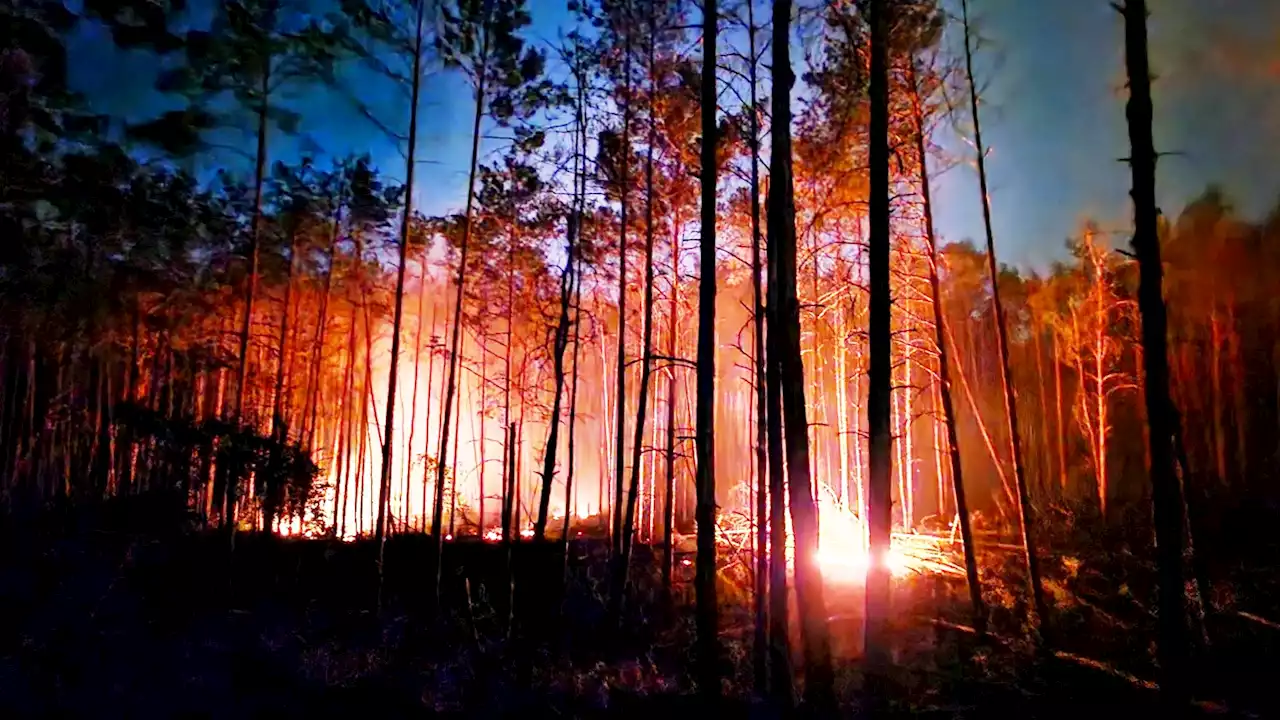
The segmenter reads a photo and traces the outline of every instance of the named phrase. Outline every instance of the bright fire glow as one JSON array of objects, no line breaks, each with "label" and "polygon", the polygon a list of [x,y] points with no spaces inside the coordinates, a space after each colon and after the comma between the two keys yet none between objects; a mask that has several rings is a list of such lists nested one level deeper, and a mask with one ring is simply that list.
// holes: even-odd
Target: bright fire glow
[{"label": "bright fire glow", "polygon": [[[815,560],[826,583],[842,585],[861,584],[872,566],[867,529],[862,517],[851,509],[828,487],[822,486],[819,493],[819,546]],[[952,560],[951,538],[910,533],[894,533],[891,537],[890,549],[879,561],[894,578],[904,578],[916,574],[963,575],[963,569]],[[721,514],[720,541],[724,547],[750,548],[750,540],[746,536],[754,531],[750,518],[740,513]],[[794,552],[789,512],[787,522],[788,541],[787,556],[789,567],[794,567]],[[740,493],[749,493],[749,488],[741,488]]]},{"label": "bright fire glow", "polygon": [[[489,528],[483,535],[484,540],[490,542],[500,542],[503,538],[502,528]],[[532,527],[527,527],[519,531],[520,538],[531,539],[535,533]]]},{"label": "bright fire glow", "polygon": [[[834,497],[833,493],[825,487],[819,509],[819,546],[816,559],[824,577],[828,582],[841,583],[861,582],[865,578],[872,565],[866,526],[862,519]],[[905,577],[916,571],[896,541],[891,541],[890,549],[879,561],[893,576],[899,578]]]}]

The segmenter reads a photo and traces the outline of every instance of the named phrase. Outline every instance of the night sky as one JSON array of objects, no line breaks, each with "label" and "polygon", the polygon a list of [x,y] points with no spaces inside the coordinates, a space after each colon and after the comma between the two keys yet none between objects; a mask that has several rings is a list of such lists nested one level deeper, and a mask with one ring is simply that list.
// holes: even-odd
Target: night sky
[{"label": "night sky", "polygon": [[[1098,219],[1121,243],[1128,224],[1128,168],[1116,160],[1126,155],[1121,21],[1105,0],[973,0],[971,12],[984,38],[977,70],[987,88],[983,112],[984,138],[992,149],[988,163],[997,246],[1004,262],[1038,267],[1063,254],[1063,242],[1086,216]],[[1181,153],[1161,160],[1158,190],[1163,210],[1172,215],[1209,182],[1220,182],[1245,215],[1261,216],[1280,195],[1280,186],[1265,157],[1280,139],[1280,3],[1264,0],[1151,0],[1152,63],[1156,73],[1156,139],[1159,150]],[[436,72],[425,84],[420,153],[430,163],[421,168],[415,195],[425,213],[458,210],[464,197],[471,110],[470,91],[456,72]],[[350,103],[314,92],[289,101],[304,114],[304,138],[273,137],[273,159],[292,160],[313,141],[328,153],[369,152],[390,178],[403,176],[403,161],[395,144],[364,120]],[[89,92],[104,111],[141,118],[161,105],[149,88],[157,60],[137,52],[123,57],[94,31],[84,31],[73,45],[73,83]],[[936,178],[937,227],[947,241],[982,237],[975,173],[962,164]],[[350,73],[361,96],[397,123],[406,102],[398,89],[365,71]],[[562,0],[538,0],[529,3],[535,23],[528,34],[535,43],[553,44],[568,20]],[[246,159],[226,152],[213,165],[250,168]],[[941,136],[938,141],[951,152],[966,150],[958,141]],[[224,141],[252,148],[246,137],[231,135]],[[944,2],[958,13],[959,0]]]}]

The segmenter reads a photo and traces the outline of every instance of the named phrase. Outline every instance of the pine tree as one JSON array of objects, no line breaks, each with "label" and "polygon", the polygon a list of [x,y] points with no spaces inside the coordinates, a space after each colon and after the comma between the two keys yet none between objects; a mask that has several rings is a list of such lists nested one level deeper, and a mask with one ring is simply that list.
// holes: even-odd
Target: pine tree
[{"label": "pine tree", "polygon": [[773,309],[770,315],[769,351],[777,356],[783,420],[790,511],[794,533],[794,569],[805,657],[805,699],[816,712],[825,712],[834,707],[830,641],[821,575],[815,564],[818,536],[816,505],[813,494],[804,388],[804,373],[800,344],[800,319],[796,283],[796,239],[794,186],[792,159],[790,94],[794,80],[790,55],[791,2],[782,0],[773,4],[773,42],[772,137],[767,226],[770,247],[769,304]]},{"label": "pine tree", "polygon": [[1132,244],[1140,271],[1139,306],[1141,315],[1144,370],[1143,386],[1149,431],[1150,467],[1158,559],[1160,640],[1158,648],[1162,676],[1161,689],[1171,709],[1185,708],[1190,695],[1187,683],[1187,646],[1186,607],[1183,577],[1184,500],[1176,468],[1174,451],[1179,443],[1179,421],[1169,391],[1166,308],[1163,293],[1163,268],[1158,231],[1158,210],[1155,200],[1155,173],[1157,160],[1152,133],[1153,115],[1147,29],[1146,0],[1127,0],[1119,7],[1125,22],[1125,53],[1130,96],[1126,109],[1129,131],[1135,228]]},{"label": "pine tree", "polygon": [[[298,15],[282,0],[224,0],[217,8],[209,30],[191,30],[185,38],[186,63],[162,74],[158,82],[160,90],[188,95],[193,101],[191,106],[134,129],[134,137],[163,137],[171,148],[198,117],[203,125],[232,122],[233,118],[219,117],[208,109],[211,103],[228,94],[254,120],[256,139],[253,182],[254,191],[247,251],[248,271],[244,291],[244,312],[240,330],[237,379],[231,419],[236,425],[242,421],[249,368],[250,333],[259,277],[260,237],[263,213],[263,191],[268,163],[268,136],[272,123],[285,132],[295,132],[300,116],[278,103],[277,93],[287,84],[332,80],[341,45],[341,31],[313,19],[297,24]],[[223,524],[234,544],[238,473],[232,472],[227,490]]]}]

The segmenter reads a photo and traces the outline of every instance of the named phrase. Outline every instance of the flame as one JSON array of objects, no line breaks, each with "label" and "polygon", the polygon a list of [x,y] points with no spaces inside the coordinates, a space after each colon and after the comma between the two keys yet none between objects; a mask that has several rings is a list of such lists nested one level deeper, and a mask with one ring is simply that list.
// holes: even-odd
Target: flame
[{"label": "flame", "polygon": [[[869,549],[868,534],[864,521],[834,496],[829,488],[824,488],[819,505],[819,546],[815,560],[825,580],[832,583],[845,584],[863,581],[873,565],[872,554]],[[891,541],[890,549],[879,558],[879,564],[888,570],[894,578],[903,578],[917,571],[898,543]]]},{"label": "flame", "polygon": [[[862,517],[841,500],[830,487],[820,485],[818,494],[819,546],[814,561],[826,583],[837,585],[862,584],[873,565],[873,559],[869,547],[867,527]],[[919,574],[935,574],[963,576],[964,570],[951,559],[951,537],[899,532],[892,535],[889,549],[875,562],[888,570],[892,577],[900,579]],[[728,550],[750,548],[750,538],[754,533],[754,524],[750,517],[740,511],[720,515],[719,539],[721,546]],[[789,569],[794,567],[794,549],[789,512],[787,522],[787,559]],[[744,486],[737,492],[747,494],[751,488]]]},{"label": "flame", "polygon": [[[502,528],[491,528],[486,531],[483,536],[483,540],[490,542],[500,542],[503,538]],[[527,539],[532,538],[535,533],[533,527],[527,527],[519,531],[519,537]]]}]

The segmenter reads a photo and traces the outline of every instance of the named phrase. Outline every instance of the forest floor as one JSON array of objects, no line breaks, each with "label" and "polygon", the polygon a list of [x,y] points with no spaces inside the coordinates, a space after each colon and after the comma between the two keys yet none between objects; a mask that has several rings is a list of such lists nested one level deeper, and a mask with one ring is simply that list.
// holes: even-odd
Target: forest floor
[{"label": "forest floor", "polygon": [[[434,545],[427,536],[396,536],[387,543],[380,609],[375,544],[240,536],[233,555],[224,536],[171,527],[130,527],[80,516],[51,525],[0,528],[0,717],[491,717],[661,717],[662,713],[690,714],[691,568],[679,564],[674,601],[667,602],[657,578],[657,559],[648,548],[637,548],[633,588],[620,631],[607,621],[605,547],[588,539],[572,545],[568,584],[563,586],[564,556],[557,545],[517,544],[510,555],[499,544],[445,543],[440,610],[436,612]],[[1095,557],[1046,553],[1046,585],[1053,608],[1047,652],[1032,643],[1014,555],[984,565],[984,593],[992,608],[993,640],[981,643],[963,626],[971,624],[961,583],[922,577],[895,586],[895,662],[887,714],[935,717],[1077,717],[1084,713],[1157,715],[1150,572],[1137,554],[1121,547]],[[1243,717],[1280,716],[1273,688],[1280,657],[1280,584],[1275,571],[1221,570],[1206,626],[1212,642],[1199,646],[1194,713]],[[777,717],[775,710],[750,698],[752,621],[750,597],[730,582],[722,583],[721,619],[728,716]],[[862,708],[860,590],[834,587],[828,594],[842,714],[857,715]]]}]

